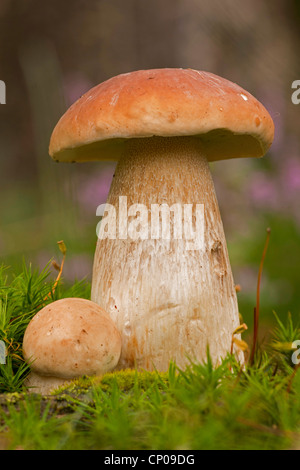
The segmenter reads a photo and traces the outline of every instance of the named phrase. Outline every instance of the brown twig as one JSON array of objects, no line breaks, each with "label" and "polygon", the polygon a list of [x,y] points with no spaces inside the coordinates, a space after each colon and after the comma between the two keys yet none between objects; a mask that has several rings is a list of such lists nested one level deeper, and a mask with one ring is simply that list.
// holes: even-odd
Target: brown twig
[{"label": "brown twig", "polygon": [[271,230],[269,227],[267,230],[267,235],[265,244],[260,264],[258,276],[256,296],[256,305],[254,308],[254,322],[253,341],[251,353],[250,358],[250,365],[253,365],[254,361],[255,354],[257,346],[258,331],[259,321],[259,317],[260,295],[260,289],[261,279],[264,261],[268,247],[270,236]]}]

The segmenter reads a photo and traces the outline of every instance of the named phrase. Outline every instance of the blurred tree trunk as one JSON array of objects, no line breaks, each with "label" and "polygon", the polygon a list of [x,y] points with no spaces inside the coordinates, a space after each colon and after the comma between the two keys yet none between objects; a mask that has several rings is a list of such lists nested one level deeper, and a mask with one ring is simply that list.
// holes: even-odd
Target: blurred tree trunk
[{"label": "blurred tree trunk", "polygon": [[[52,44],[47,41],[40,40],[39,42],[27,42],[20,50],[20,61],[26,82],[31,109],[31,116],[34,132],[35,150],[38,172],[39,193],[41,197],[40,205],[41,213],[44,217],[45,230],[51,233],[60,239],[62,233],[68,233],[69,229],[74,226],[73,221],[74,208],[76,204],[76,199],[73,194],[69,168],[64,165],[58,165],[49,157],[48,150],[50,137],[55,125],[65,110],[65,104],[61,71],[55,50]],[[53,217],[53,223],[50,228],[47,224],[47,217],[50,213]],[[71,200],[72,206],[66,203]]]}]

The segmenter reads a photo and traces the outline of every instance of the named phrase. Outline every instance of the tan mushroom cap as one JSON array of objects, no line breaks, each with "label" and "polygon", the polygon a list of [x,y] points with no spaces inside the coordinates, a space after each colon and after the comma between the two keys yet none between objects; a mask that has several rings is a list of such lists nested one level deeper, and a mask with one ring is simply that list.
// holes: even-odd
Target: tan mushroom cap
[{"label": "tan mushroom cap", "polygon": [[111,370],[117,365],[121,351],[121,336],[109,315],[98,305],[91,301],[78,298],[69,298],[56,301],[48,305],[35,315],[28,325],[24,335],[23,344],[23,351],[25,359],[32,362],[30,366],[33,372],[41,375],[67,379],[74,378],[84,375],[100,375]]},{"label": "tan mushroom cap", "polygon": [[119,75],[108,80],[91,89],[70,107],[57,124],[51,137],[49,152],[54,160],[62,162],[104,160],[118,160],[122,154],[124,145],[127,139],[145,137],[199,136],[203,143],[204,151],[209,161],[243,157],[260,157],[265,154],[273,141],[274,133],[274,124],[268,112],[260,102],[249,93],[234,83],[211,73],[189,69],[166,69],[143,70]]}]

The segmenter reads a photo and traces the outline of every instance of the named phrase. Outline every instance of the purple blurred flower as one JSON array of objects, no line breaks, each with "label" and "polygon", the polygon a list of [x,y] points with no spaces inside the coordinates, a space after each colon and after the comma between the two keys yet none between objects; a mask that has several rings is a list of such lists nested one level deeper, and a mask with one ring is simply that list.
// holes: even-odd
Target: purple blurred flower
[{"label": "purple blurred flower", "polygon": [[87,176],[81,184],[80,190],[78,191],[79,197],[79,203],[83,209],[90,211],[95,212],[98,205],[102,204],[106,202],[114,172],[114,166],[106,166],[105,168],[97,172],[92,174],[92,176]]},{"label": "purple blurred flower", "polygon": [[282,181],[283,184],[287,191],[292,190],[292,191],[299,190],[300,188],[300,159],[294,158],[287,160],[285,167],[285,170],[283,174]]},{"label": "purple blurred flower", "polygon": [[254,173],[251,180],[249,188],[249,194],[252,201],[255,205],[259,205],[268,208],[274,208],[278,207],[279,192],[276,182],[266,175],[259,173]]},{"label": "purple blurred flower", "polygon": [[88,280],[91,280],[93,261],[92,255],[84,254],[77,254],[79,255],[74,255],[68,258],[67,262],[65,264],[63,272],[63,278],[68,281],[73,282],[76,280],[81,280],[85,278]]}]

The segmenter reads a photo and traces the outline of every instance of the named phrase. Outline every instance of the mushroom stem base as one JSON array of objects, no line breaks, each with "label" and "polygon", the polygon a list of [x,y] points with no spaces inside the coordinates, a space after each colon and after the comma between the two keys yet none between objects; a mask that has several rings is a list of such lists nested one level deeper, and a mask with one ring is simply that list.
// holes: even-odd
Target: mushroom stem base
[{"label": "mushroom stem base", "polygon": [[49,394],[54,390],[65,384],[69,383],[73,379],[66,379],[57,377],[49,376],[42,376],[32,371],[31,371],[27,378],[26,377],[25,385],[30,393],[35,393],[43,395]]}]

